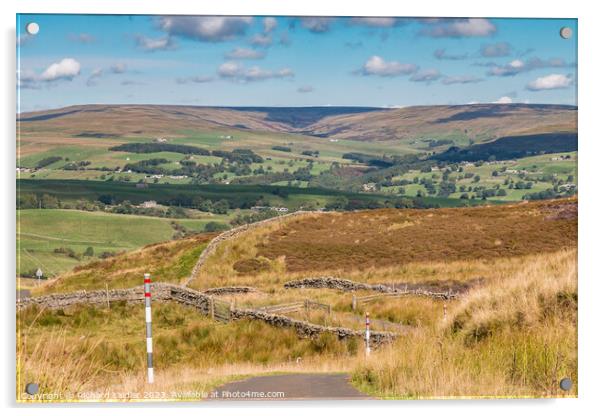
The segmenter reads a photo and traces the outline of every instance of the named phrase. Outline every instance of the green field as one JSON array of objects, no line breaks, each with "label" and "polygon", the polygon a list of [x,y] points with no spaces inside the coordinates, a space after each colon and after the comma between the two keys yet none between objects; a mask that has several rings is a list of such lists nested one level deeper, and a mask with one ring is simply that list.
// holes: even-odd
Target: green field
[{"label": "green field", "polygon": [[[479,166],[472,164],[462,164],[463,173],[454,172],[449,175],[449,180],[454,181],[458,190],[448,196],[452,198],[460,198],[465,192],[471,198],[476,192],[460,191],[460,187],[483,186],[487,188],[499,187],[506,192],[506,196],[497,196],[490,198],[501,201],[514,201],[521,200],[524,195],[553,188],[553,180],[561,180],[567,183],[577,184],[577,152],[567,152],[534,156],[515,160],[492,162],[486,162]],[[431,172],[422,172],[412,170],[404,174],[396,176],[394,180],[430,179],[435,183],[437,191],[442,180],[442,171],[438,170]],[[406,196],[416,196],[419,191],[424,195],[428,195],[426,187],[418,183],[414,183],[403,186]],[[528,189],[510,189],[508,184],[504,183],[508,179],[515,183],[520,182],[531,182],[532,186]],[[399,193],[400,186],[382,187],[382,192]],[[479,175],[479,181],[474,183],[474,177]],[[467,173],[474,176],[462,178]]]},{"label": "green field", "polygon": [[[208,221],[228,222],[230,216],[207,215],[206,217],[197,219],[173,219],[70,210],[52,209],[26,209],[17,211],[17,275],[41,268],[46,276],[53,277],[78,265],[95,259],[103,252],[117,252],[134,250],[148,244],[172,239],[175,231],[170,223],[174,221],[191,231],[200,232]],[[71,257],[66,254],[53,252],[59,248],[71,249],[80,259]],[[94,252],[93,257],[81,256],[88,247],[92,247]]]}]

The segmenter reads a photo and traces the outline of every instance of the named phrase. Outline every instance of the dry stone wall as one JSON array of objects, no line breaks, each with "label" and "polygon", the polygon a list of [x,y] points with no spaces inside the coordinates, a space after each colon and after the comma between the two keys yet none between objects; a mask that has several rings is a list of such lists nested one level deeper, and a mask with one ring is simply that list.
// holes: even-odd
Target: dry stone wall
[{"label": "dry stone wall", "polygon": [[[332,327],[319,325],[304,321],[294,319],[283,315],[271,314],[261,311],[246,309],[236,309],[232,311],[233,319],[241,319],[243,318],[261,320],[271,325],[278,327],[291,328],[295,329],[298,335],[302,337],[314,337],[322,333],[330,333],[336,335],[340,341],[354,337],[365,338],[365,332],[342,327]],[[370,341],[372,346],[378,346],[392,341],[396,338],[396,334],[388,332],[371,331]]]},{"label": "dry stone wall", "polygon": [[[99,305],[117,301],[136,302],[142,302],[144,298],[144,289],[142,285],[131,289],[121,289],[90,291],[81,291],[62,294],[58,294],[22,299],[17,302],[18,309],[36,305],[41,308],[58,309],[80,304]],[[230,313],[231,319],[247,319],[260,320],[276,327],[289,328],[294,328],[300,337],[314,337],[324,332],[335,334],[341,340],[356,337],[361,338],[365,336],[365,332],[341,327],[333,327],[323,326],[304,321],[293,319],[286,316],[273,314],[251,309],[243,309],[231,308]],[[173,301],[193,307],[205,315],[210,315],[210,305],[213,300],[210,295],[177,285],[161,283],[153,283],[150,288],[154,300],[165,301]],[[376,346],[392,341],[396,337],[394,333],[373,331],[371,335],[371,345]]]},{"label": "dry stone wall", "polygon": [[203,291],[204,294],[218,296],[222,295],[235,294],[240,294],[257,292],[256,288],[244,286],[234,286],[230,287],[220,287],[208,289]]},{"label": "dry stone wall", "polygon": [[281,220],[285,218],[289,218],[306,214],[311,212],[313,213],[317,213],[317,211],[296,211],[291,213],[266,219],[261,221],[236,227],[220,234],[209,242],[206,248],[202,252],[199,257],[189,276],[183,284],[183,286],[188,286],[190,283],[196,276],[205,262],[215,251],[218,245],[224,241],[236,238],[246,231],[259,228],[267,224]]},{"label": "dry stone wall", "polygon": [[403,289],[381,284],[371,284],[356,282],[350,280],[333,277],[314,277],[286,282],[284,285],[285,288],[323,288],[336,289],[345,291],[369,290],[389,294],[403,294],[423,296],[441,299],[453,299],[458,297],[458,293],[446,292],[436,292],[424,289],[419,285],[408,286]]}]

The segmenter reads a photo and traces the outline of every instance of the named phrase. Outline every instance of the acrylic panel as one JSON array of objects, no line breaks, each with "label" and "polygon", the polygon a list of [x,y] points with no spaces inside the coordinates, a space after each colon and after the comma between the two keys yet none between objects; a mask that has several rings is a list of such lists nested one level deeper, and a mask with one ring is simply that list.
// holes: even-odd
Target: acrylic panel
[{"label": "acrylic panel", "polygon": [[577,19],[240,16],[192,16],[17,14],[17,302],[17,400],[24,403],[88,401],[324,400],[557,397],[577,397]]}]

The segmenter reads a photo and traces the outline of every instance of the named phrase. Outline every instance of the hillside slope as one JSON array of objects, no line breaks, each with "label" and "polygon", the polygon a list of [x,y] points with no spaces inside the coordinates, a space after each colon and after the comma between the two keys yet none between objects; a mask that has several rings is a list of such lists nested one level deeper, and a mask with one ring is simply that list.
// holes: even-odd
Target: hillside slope
[{"label": "hillside slope", "polygon": [[366,141],[383,140],[403,140],[427,138],[457,137],[465,140],[485,141],[501,136],[561,132],[576,132],[577,107],[555,105],[501,104],[476,104],[452,106],[413,106],[394,110],[365,107],[206,107],[159,105],[81,105],[52,110],[21,114],[18,121],[22,134],[61,133],[81,138],[96,139],[135,136],[174,134],[185,130],[214,131],[229,129],[306,134],[315,136]]},{"label": "hillside slope", "polygon": [[575,132],[577,127],[577,108],[571,106],[515,104],[475,104],[473,105],[441,106],[416,106],[387,111],[327,117],[313,124],[306,129],[311,134],[322,135],[339,139],[366,140],[404,140],[433,137],[433,138],[465,136],[478,142],[503,136],[559,132]]}]

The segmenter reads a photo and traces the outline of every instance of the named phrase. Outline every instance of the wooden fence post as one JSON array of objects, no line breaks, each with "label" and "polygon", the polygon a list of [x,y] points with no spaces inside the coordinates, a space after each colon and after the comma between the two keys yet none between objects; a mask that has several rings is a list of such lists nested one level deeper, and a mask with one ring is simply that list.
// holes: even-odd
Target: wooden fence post
[{"label": "wooden fence post", "polygon": [[352,310],[356,310],[357,306],[357,299],[355,295],[353,295],[352,298]]},{"label": "wooden fence post", "polygon": [[214,300],[211,296],[209,299],[209,316],[213,319],[215,319],[215,313]]}]

